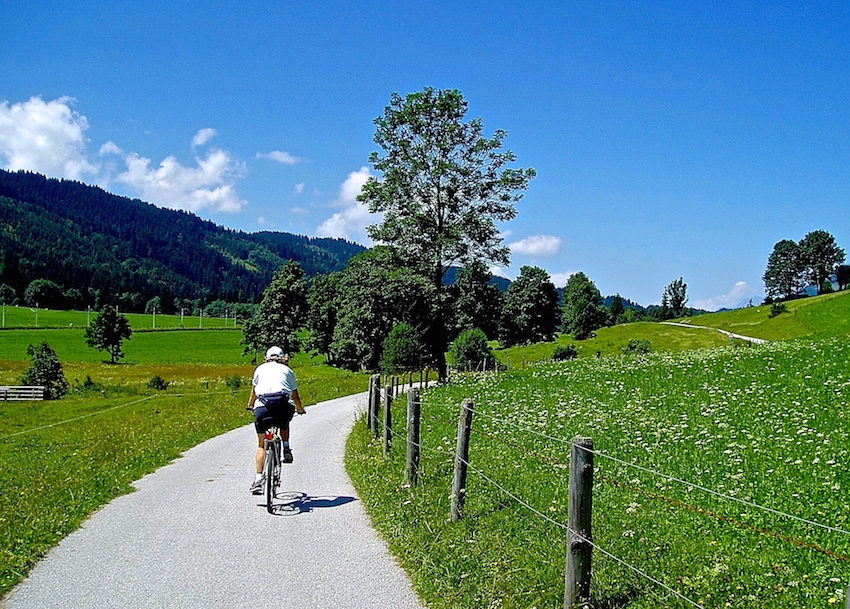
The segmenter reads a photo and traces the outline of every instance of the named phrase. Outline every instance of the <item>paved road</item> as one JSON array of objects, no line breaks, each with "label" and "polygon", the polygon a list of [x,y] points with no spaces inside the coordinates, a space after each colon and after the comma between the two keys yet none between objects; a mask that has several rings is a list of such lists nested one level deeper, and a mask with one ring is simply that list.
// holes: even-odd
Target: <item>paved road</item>
[{"label": "paved road", "polygon": [[372,528],[343,467],[344,444],[358,411],[365,410],[365,394],[322,403],[308,408],[308,415],[294,419],[292,428],[295,463],[285,466],[281,510],[273,516],[267,513],[260,498],[247,493],[253,477],[254,431],[250,425],[213,439],[185,453],[183,457],[136,483],[137,491],[113,501],[85,522],[81,529],[65,538],[0,605],[3,609],[48,608],[153,608],[160,609],[278,607],[292,609],[329,608],[364,609],[368,608],[423,609],[406,576]]}]

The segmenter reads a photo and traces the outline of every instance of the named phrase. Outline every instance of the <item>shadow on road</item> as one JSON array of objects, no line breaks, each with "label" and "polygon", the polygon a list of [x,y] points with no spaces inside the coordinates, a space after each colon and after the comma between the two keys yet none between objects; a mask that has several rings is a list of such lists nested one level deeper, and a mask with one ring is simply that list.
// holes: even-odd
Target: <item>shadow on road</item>
[{"label": "shadow on road", "polygon": [[[274,515],[296,515],[305,513],[309,513],[316,509],[339,507],[357,500],[355,497],[347,496],[311,497],[305,493],[292,491],[279,493],[275,498],[281,502],[273,505]],[[260,504],[264,507],[266,504]]]}]

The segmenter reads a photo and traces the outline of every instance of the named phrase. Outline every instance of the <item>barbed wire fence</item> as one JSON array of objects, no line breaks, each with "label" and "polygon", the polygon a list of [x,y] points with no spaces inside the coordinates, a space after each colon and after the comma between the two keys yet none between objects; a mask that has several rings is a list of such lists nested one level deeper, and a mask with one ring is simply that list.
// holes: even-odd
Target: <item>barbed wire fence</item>
[{"label": "barbed wire fence", "polygon": [[[584,607],[590,600],[591,563],[590,552],[596,551],[689,606],[704,609],[702,605],[649,574],[647,570],[630,563],[594,542],[591,532],[591,503],[595,457],[661,480],[705,493],[719,500],[731,502],[787,520],[835,534],[850,536],[850,531],[715,490],[699,484],[621,459],[594,448],[592,439],[577,437],[571,440],[538,431],[474,408],[472,400],[463,400],[458,425],[457,450],[451,457],[455,467],[451,497],[451,520],[462,519],[466,492],[466,477],[469,472],[514,501],[535,516],[567,534],[567,564],[565,578],[565,608]],[[515,445],[522,452],[557,468],[570,470],[570,521],[566,524],[546,514],[520,495],[472,464],[468,452],[473,416],[482,416],[502,425],[510,425],[516,430],[546,441],[571,446],[570,461],[566,462],[525,446]],[[367,419],[376,439],[383,438],[382,447],[386,457],[392,450],[392,408],[394,400],[403,393],[407,393],[407,429],[405,481],[415,487],[419,478],[419,462],[422,452],[437,454],[448,460],[447,453],[423,446],[421,438],[421,390],[428,385],[421,377],[418,388],[411,378],[408,385],[391,376],[382,387],[380,375],[375,375],[370,382]],[[597,475],[601,481],[745,529],[820,553],[834,559],[850,563],[850,557],[814,543],[749,523],[604,475]],[[846,597],[846,608],[850,609],[850,588]],[[483,430],[478,433],[494,438],[489,432]],[[499,442],[511,442],[504,437],[498,437]]]}]

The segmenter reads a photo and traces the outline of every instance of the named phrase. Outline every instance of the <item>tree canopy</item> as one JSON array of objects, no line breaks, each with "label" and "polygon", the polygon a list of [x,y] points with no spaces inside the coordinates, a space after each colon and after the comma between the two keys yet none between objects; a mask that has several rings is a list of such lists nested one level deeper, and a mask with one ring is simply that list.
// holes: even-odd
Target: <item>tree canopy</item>
[{"label": "tree canopy", "polygon": [[563,331],[572,335],[577,340],[583,340],[592,336],[596,330],[604,326],[608,317],[608,311],[604,305],[601,294],[593,281],[584,272],[577,272],[570,276],[565,289],[563,307]]},{"label": "tree canopy", "polygon": [[522,266],[518,277],[509,287],[506,295],[500,341],[507,346],[525,343],[539,342],[552,340],[560,324],[559,298],[557,291],[547,272],[539,267]]},{"label": "tree canopy", "polygon": [[253,317],[244,322],[242,344],[246,345],[242,354],[262,352],[272,346],[278,346],[288,353],[299,351],[300,345],[296,332],[304,325],[307,308],[307,280],[299,262],[289,261],[275,273],[273,280],[263,293],[263,297]]},{"label": "tree canopy", "polygon": [[116,308],[108,306],[96,315],[90,326],[86,328],[85,335],[87,344],[100,351],[106,350],[110,355],[112,364],[118,359],[125,357],[122,349],[124,340],[131,338],[132,330],[128,318],[118,312]]},{"label": "tree canopy", "polygon": [[358,198],[373,213],[382,214],[381,222],[368,228],[371,239],[396,247],[407,260],[406,264],[431,283],[436,294],[430,315],[431,329],[425,336],[442,378],[446,375],[445,353],[447,345],[446,317],[443,278],[450,265],[466,266],[476,260],[503,265],[509,263],[509,254],[496,223],[513,219],[516,214],[515,206],[535,174],[534,170],[510,168],[516,155],[502,148],[507,132],[499,130],[491,137],[485,137],[481,118],[466,120],[468,102],[458,90],[436,90],[430,87],[403,97],[395,92],[381,117],[376,118],[374,140],[384,151],[370,154],[370,163],[380,175],[369,178]]}]

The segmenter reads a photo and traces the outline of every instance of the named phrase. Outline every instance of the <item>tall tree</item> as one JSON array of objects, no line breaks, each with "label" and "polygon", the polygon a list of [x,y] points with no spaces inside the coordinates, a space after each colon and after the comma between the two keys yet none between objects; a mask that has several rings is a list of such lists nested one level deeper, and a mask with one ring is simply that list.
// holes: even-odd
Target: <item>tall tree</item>
[{"label": "tall tree", "polygon": [[572,334],[575,340],[582,340],[592,337],[596,330],[604,326],[607,316],[607,311],[603,304],[601,294],[593,281],[584,272],[577,272],[570,276],[565,289],[563,307],[563,331]]},{"label": "tall tree", "polygon": [[130,339],[132,332],[128,318],[118,312],[116,308],[108,306],[99,312],[85,332],[86,341],[89,346],[101,351],[107,350],[111,357],[111,363],[116,364],[116,360],[125,357],[122,348],[124,339]]},{"label": "tall tree", "polygon": [[771,298],[778,299],[786,299],[801,292],[804,286],[802,255],[799,245],[792,240],[785,239],[776,243],[768,259],[767,266],[763,278],[767,295]]},{"label": "tall tree", "polygon": [[685,284],[682,277],[673,281],[665,287],[663,295],[663,301],[665,298],[673,318],[682,317],[685,312],[685,306],[688,300],[687,293],[687,284]]},{"label": "tall tree", "polygon": [[337,272],[324,275],[318,275],[311,280],[308,291],[308,309],[306,321],[306,327],[308,331],[307,348],[326,355],[330,358],[330,348],[332,343],[334,330],[338,320],[338,295],[342,272]]},{"label": "tall tree", "polygon": [[376,130],[374,140],[383,150],[370,154],[370,162],[381,177],[370,177],[357,199],[366,204],[371,212],[384,214],[380,223],[369,227],[369,235],[373,240],[391,245],[408,257],[410,266],[433,286],[435,296],[430,314],[432,324],[426,338],[442,379],[446,376],[445,352],[447,347],[446,301],[443,277],[450,265],[466,266],[475,260],[502,265],[508,265],[509,254],[496,223],[510,220],[516,216],[515,203],[521,199],[529,182],[535,175],[534,169],[509,169],[516,155],[501,148],[507,132],[499,130],[490,138],[484,137],[482,119],[465,120],[469,104],[459,91],[427,89],[403,97],[394,93],[382,116],[375,119]]},{"label": "tall tree", "polygon": [[298,262],[290,261],[276,272],[271,283],[264,292],[262,299],[253,318],[247,320],[243,327],[243,337],[240,343],[245,345],[242,355],[264,351],[271,346],[280,346],[286,353],[297,352],[300,347],[296,333],[304,324],[304,318],[307,308],[307,283],[304,271]]},{"label": "tall tree", "polygon": [[799,243],[801,257],[807,280],[817,287],[818,293],[821,293],[824,284],[831,275],[835,272],[837,267],[845,261],[845,251],[838,246],[833,236],[825,230],[816,230],[807,234]]},{"label": "tall tree", "polygon": [[505,300],[504,313],[500,342],[508,346],[518,344],[548,341],[552,340],[560,324],[559,296],[547,272],[539,267],[522,266],[518,278],[509,285]]}]

